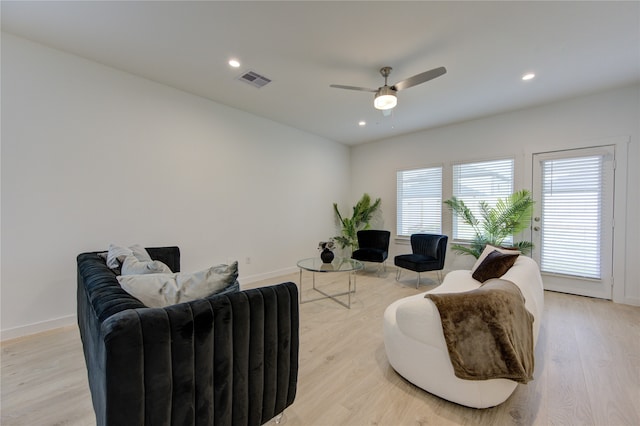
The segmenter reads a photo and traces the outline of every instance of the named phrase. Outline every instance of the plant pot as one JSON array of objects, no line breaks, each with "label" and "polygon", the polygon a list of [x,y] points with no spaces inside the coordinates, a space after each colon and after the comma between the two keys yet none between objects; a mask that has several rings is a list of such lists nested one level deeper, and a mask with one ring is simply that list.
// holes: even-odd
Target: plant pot
[{"label": "plant pot", "polygon": [[320,256],[323,263],[331,263],[334,259],[334,254],[331,250],[327,249],[325,249],[321,252]]}]

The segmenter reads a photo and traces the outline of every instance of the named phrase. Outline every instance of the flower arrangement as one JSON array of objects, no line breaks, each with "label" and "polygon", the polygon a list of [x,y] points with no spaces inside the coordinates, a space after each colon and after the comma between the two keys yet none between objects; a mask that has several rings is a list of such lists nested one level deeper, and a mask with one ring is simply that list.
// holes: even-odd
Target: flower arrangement
[{"label": "flower arrangement", "polygon": [[330,238],[329,240],[325,242],[323,241],[319,242],[318,246],[318,250],[322,251],[325,250],[333,250],[335,247],[335,242],[333,238]]}]

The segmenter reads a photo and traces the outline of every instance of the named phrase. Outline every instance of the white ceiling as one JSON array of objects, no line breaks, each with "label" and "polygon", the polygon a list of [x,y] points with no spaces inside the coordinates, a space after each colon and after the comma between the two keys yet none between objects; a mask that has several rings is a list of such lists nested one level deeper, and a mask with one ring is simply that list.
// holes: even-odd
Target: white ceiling
[{"label": "white ceiling", "polygon": [[[73,2],[17,2],[2,0],[2,30],[261,116],[329,139],[351,145],[540,104],[640,81],[640,2],[396,2],[267,2],[189,2],[185,1]],[[373,93],[333,89],[330,83],[376,88],[384,83],[378,69],[383,66],[393,66],[390,84],[442,65],[449,71],[444,76],[398,93],[399,104],[388,118],[373,108]],[[252,70],[273,80],[259,90],[236,79],[242,72]],[[226,62],[234,56],[243,63],[240,69],[231,69]],[[529,71],[536,72],[536,79],[523,83],[520,76]],[[368,123],[364,128],[357,125],[361,119]]]}]

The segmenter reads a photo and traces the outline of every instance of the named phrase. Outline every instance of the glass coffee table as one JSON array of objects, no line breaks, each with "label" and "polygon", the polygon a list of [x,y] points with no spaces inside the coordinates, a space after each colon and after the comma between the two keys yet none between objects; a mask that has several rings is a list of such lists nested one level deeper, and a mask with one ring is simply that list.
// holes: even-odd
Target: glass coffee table
[{"label": "glass coffee table", "polygon": [[[360,261],[353,259],[336,257],[331,263],[323,263],[319,257],[300,260],[297,265],[300,269],[300,304],[329,298],[341,305],[350,309],[351,303],[351,294],[356,292],[356,272],[364,267]],[[334,294],[329,294],[316,287],[315,273],[336,273],[338,272],[345,272],[348,276],[348,287],[346,292]],[[303,300],[303,282],[302,280],[303,270],[312,272],[312,289],[324,296],[310,299]],[[347,295],[347,304],[336,297]]]}]

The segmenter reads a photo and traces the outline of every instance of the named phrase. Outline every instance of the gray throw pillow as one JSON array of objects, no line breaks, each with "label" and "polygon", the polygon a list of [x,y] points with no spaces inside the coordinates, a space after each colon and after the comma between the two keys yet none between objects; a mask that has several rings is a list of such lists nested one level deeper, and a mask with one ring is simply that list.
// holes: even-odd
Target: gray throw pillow
[{"label": "gray throw pillow", "polygon": [[229,265],[222,264],[194,273],[182,273],[134,275],[123,275],[116,277],[123,289],[149,307],[162,307],[195,300],[216,294],[235,282],[238,276],[238,262],[236,261]]},{"label": "gray throw pillow", "polygon": [[130,255],[125,258],[122,264],[121,271],[121,275],[151,274],[164,273],[172,273],[171,269],[167,265],[160,261],[147,260],[143,261],[139,260],[135,255]]}]

